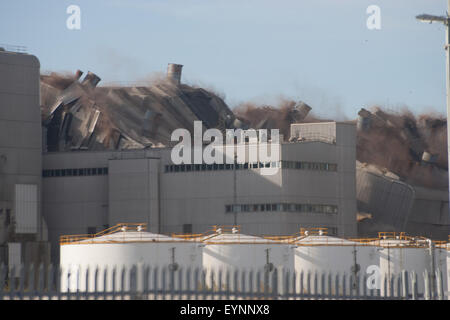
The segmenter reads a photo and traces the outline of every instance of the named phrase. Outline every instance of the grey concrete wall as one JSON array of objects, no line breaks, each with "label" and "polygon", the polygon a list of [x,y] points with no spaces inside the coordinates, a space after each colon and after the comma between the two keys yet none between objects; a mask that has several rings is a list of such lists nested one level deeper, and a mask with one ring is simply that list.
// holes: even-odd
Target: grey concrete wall
[{"label": "grey concrete wall", "polygon": [[41,133],[40,98],[39,82],[40,72],[40,63],[35,56],[4,51],[0,51],[0,175],[0,209],[3,209],[1,214],[5,216],[6,210],[10,211],[13,219],[15,212],[15,201],[14,196],[15,184],[32,184],[37,186],[37,196],[38,234],[27,235],[28,240],[43,240],[43,223],[41,217],[41,175],[42,163],[41,152],[42,148]]},{"label": "grey concrete wall", "polygon": [[147,223],[147,229],[151,232],[160,232],[159,217],[160,212],[159,209],[159,159],[129,159],[125,160],[109,160],[109,213],[108,220],[110,226],[120,223],[133,223],[140,222]]},{"label": "grey concrete wall", "polygon": [[[112,152],[87,152],[49,153],[44,155],[44,169],[109,167],[108,176],[62,177],[44,178],[44,209],[53,243],[62,234],[86,233],[89,226],[111,225],[121,222],[147,222],[150,231],[164,233],[183,232],[183,225],[192,224],[192,233],[208,231],[213,225],[240,225],[244,234],[292,234],[298,232],[300,227],[322,227],[337,228],[338,234],[344,236],[356,236],[355,159],[355,125],[338,124],[336,134],[337,140],[336,144],[320,142],[305,142],[285,143],[281,145],[280,157],[282,161],[297,161],[331,163],[337,164],[337,171],[280,169],[277,174],[268,176],[261,175],[258,169],[244,169],[236,171],[236,184],[234,170],[222,170],[179,172],[165,172],[165,166],[171,164],[171,149]],[[255,212],[225,213],[225,205],[240,204],[295,203],[337,205],[338,214],[300,212]],[[234,198],[234,185],[236,185],[236,202]]]}]

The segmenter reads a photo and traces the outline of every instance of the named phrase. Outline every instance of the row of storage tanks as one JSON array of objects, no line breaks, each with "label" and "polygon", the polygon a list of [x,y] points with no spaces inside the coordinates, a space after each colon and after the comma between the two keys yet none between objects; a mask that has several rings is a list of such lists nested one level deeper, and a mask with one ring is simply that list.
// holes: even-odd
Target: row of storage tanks
[{"label": "row of storage tanks", "polygon": [[[436,243],[426,239],[409,237],[402,233],[380,233],[379,239],[343,239],[326,235],[326,229],[301,229],[297,235],[286,237],[259,237],[241,234],[238,227],[215,227],[210,233],[188,236],[178,235],[168,236],[146,232],[145,224],[121,224],[93,237],[77,236],[61,236],[61,266],[65,275],[61,285],[63,291],[86,290],[86,282],[82,276],[88,266],[91,273],[97,267],[103,275],[105,269],[110,270],[113,266],[130,270],[135,265],[166,266],[173,271],[191,269],[222,270],[222,284],[226,283],[226,271],[241,270],[254,270],[254,277],[258,271],[266,275],[276,269],[296,275],[296,286],[306,288],[307,273],[328,274],[346,274],[348,280],[351,276],[360,275],[360,286],[364,285],[363,276],[372,274],[374,266],[381,274],[389,276],[397,275],[403,270],[416,273],[421,280],[426,269],[430,274],[441,269],[444,292],[448,290],[447,284],[450,280],[450,272],[447,268],[450,263],[450,244]],[[100,281],[96,289],[112,290],[111,277]],[[216,280],[206,277],[207,286],[217,285],[217,272]],[[423,281],[418,281],[418,291],[423,293],[424,287]],[[114,288],[118,288],[117,282],[122,272],[115,272],[116,284]],[[90,282],[88,290],[96,287]],[[301,271],[305,275],[301,280]],[[384,281],[380,281],[382,290]],[[341,290],[333,286],[332,290]],[[229,282],[234,282],[231,275]],[[304,282],[302,286],[298,281]]]}]

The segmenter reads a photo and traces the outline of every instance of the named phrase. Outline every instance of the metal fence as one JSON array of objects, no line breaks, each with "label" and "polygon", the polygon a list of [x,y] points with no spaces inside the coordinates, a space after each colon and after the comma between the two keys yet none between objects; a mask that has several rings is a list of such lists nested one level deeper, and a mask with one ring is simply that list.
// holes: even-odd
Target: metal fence
[{"label": "metal fence", "polygon": [[[441,271],[437,270],[435,274],[431,274],[426,271],[422,274],[404,271],[399,274],[375,278],[371,275],[356,275],[310,272],[292,272],[281,268],[270,270],[224,270],[182,269],[175,265],[161,267],[138,264],[130,267],[92,268],[72,267],[65,270],[60,267],[46,266],[21,266],[17,268],[9,268],[4,265],[0,265],[0,299],[9,300],[60,300],[70,300],[74,299],[89,300],[99,299],[104,300],[154,299],[187,300],[241,299],[270,300],[315,300],[319,299],[334,300],[443,300],[448,298]],[[369,289],[375,287],[379,289]]]}]

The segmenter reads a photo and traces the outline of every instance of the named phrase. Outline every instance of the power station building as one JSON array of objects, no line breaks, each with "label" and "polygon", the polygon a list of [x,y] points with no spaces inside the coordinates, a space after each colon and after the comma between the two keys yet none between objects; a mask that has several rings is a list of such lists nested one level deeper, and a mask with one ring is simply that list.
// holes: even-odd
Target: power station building
[{"label": "power station building", "polygon": [[[52,256],[56,258],[59,249],[58,240],[60,235],[94,233],[121,222],[146,222],[151,233],[203,233],[215,225],[240,225],[242,231],[249,234],[266,235],[294,234],[301,227],[326,227],[332,234],[348,237],[356,235],[355,164],[355,124],[330,122],[315,124],[296,124],[291,127],[296,136],[305,137],[300,141],[280,142],[280,161],[265,163],[261,162],[228,164],[172,164],[170,148],[156,148],[144,150],[105,152],[64,152],[46,153],[43,157],[43,213],[49,229],[49,239],[53,246]],[[278,173],[271,175],[261,175],[261,168],[278,167]],[[310,136],[310,132],[327,139],[317,139]]]},{"label": "power station building", "polygon": [[[35,263],[48,262],[50,242],[53,263],[59,262],[59,236],[70,234],[93,234],[118,223],[129,222],[147,223],[150,232],[167,234],[205,232],[215,225],[240,225],[242,232],[255,235],[274,234],[294,234],[301,227],[327,227],[330,234],[347,237],[356,236],[356,216],[355,155],[356,124],[334,122],[303,124],[292,124],[290,140],[279,142],[279,160],[270,162],[256,161],[231,164],[174,164],[171,159],[171,147],[150,147],[132,150],[104,151],[87,150],[48,152],[42,141],[48,137],[43,129],[39,87],[39,61],[32,55],[0,51],[0,84],[1,90],[0,125],[0,229],[2,250],[0,260],[15,264],[29,261]],[[274,175],[262,175],[260,169],[270,167],[278,170]],[[241,142],[249,146],[260,143],[252,140]],[[65,95],[65,101],[72,101]],[[88,132],[94,132],[95,125]]]}]

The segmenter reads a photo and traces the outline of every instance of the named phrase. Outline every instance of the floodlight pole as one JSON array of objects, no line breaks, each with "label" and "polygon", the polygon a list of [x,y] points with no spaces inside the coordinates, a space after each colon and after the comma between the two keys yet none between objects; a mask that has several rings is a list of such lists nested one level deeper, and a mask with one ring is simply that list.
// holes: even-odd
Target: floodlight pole
[{"label": "floodlight pole", "polygon": [[[447,0],[448,6],[447,13],[445,17],[440,17],[436,16],[426,15],[416,16],[417,19],[422,21],[431,23],[436,22],[440,22],[444,24],[446,29],[445,43],[444,47],[446,51],[446,94],[447,116],[447,143],[448,165],[448,172],[450,173],[450,15],[449,17],[450,7],[450,0]],[[449,191],[450,189],[450,174],[448,179],[449,183]]]}]

